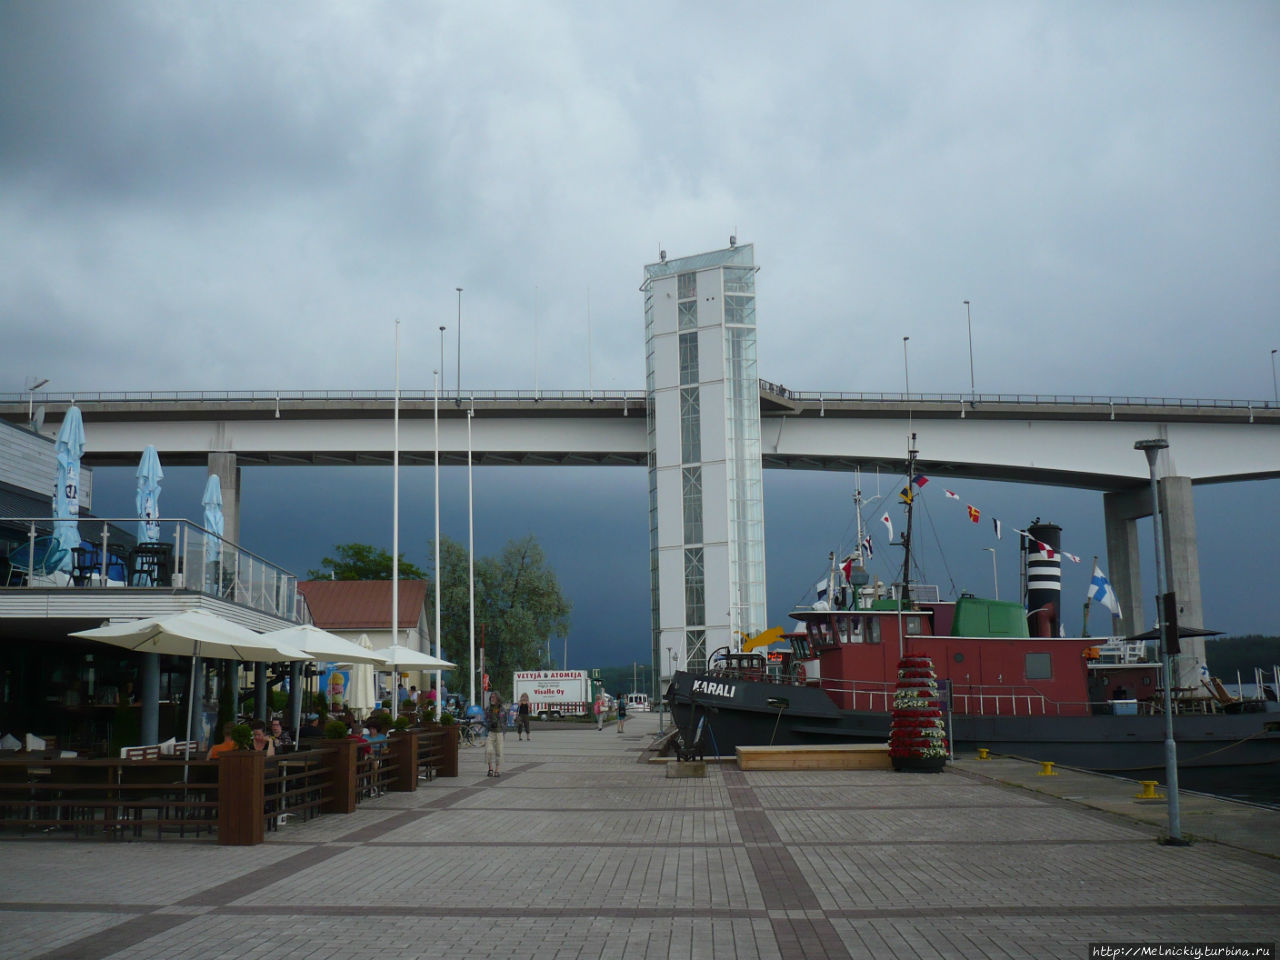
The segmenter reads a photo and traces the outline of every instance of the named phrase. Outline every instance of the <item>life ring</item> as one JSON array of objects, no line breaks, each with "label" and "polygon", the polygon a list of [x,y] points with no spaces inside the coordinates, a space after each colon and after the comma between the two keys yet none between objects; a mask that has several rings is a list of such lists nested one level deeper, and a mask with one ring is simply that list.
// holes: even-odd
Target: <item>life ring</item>
[{"label": "life ring", "polygon": [[799,662],[793,663],[793,675],[796,682],[803,685],[806,681],[806,670],[804,664]]}]

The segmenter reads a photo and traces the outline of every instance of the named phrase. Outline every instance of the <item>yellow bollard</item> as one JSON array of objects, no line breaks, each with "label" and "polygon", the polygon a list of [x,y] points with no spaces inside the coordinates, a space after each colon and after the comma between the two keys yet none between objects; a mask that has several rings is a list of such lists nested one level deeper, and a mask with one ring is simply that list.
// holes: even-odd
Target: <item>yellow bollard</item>
[{"label": "yellow bollard", "polygon": [[978,748],[978,760],[989,760],[989,748]]},{"label": "yellow bollard", "polygon": [[1041,769],[1037,775],[1040,776],[1055,776],[1057,775],[1053,769],[1054,765],[1054,762],[1046,761],[1041,761]]},{"label": "yellow bollard", "polygon": [[1156,793],[1156,788],[1158,781],[1143,780],[1139,782],[1142,787],[1142,792],[1134,796],[1135,799],[1150,800],[1165,800],[1165,796]]}]

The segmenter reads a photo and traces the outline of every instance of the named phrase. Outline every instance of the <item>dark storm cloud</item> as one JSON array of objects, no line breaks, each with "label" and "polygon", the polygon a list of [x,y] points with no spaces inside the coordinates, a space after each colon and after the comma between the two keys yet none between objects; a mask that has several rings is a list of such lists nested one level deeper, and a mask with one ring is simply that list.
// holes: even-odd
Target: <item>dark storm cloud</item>
[{"label": "dark storm cloud", "polygon": [[[0,390],[19,390],[29,374],[51,377],[51,390],[391,388],[394,318],[402,318],[403,385],[428,389],[439,360],[438,324],[447,324],[446,357],[455,356],[456,286],[464,287],[463,385],[473,388],[640,388],[645,380],[640,275],[662,246],[674,257],[723,246],[731,232],[757,245],[760,376],[799,389],[901,391],[905,378],[901,337],[909,334],[912,390],[964,392],[970,387],[965,299],[971,300],[977,391],[1267,399],[1279,297],[1280,9],[1274,3],[701,5],[233,3],[0,3]],[[647,540],[643,507],[619,536],[620,564],[607,560],[613,512],[630,518],[631,502],[580,487],[597,474],[512,471],[484,505],[504,537],[531,518],[566,572],[582,622],[609,624],[599,598],[621,592],[647,623]],[[817,579],[806,555],[825,556],[830,525],[847,525],[848,477],[782,476],[768,480],[770,619]],[[318,563],[250,479],[244,536],[296,568]],[[1243,506],[1264,483],[1237,497],[1198,489],[1202,537],[1253,535],[1256,510]],[[1018,502],[1029,513],[1066,515],[1100,553],[1098,497],[1069,493],[1045,505],[1038,489]],[[384,493],[342,530],[307,531],[305,539],[390,541]],[[342,470],[306,473],[306,517],[348,491]],[[1205,580],[1257,583],[1224,552],[1203,565]],[[1262,587],[1238,623],[1263,621]],[[593,575],[640,568],[601,590]]]}]

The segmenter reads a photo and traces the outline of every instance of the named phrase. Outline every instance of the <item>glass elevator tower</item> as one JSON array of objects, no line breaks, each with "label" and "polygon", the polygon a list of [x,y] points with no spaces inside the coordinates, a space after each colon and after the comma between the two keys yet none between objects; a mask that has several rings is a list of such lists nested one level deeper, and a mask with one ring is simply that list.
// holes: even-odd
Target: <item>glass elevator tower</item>
[{"label": "glass elevator tower", "polygon": [[739,650],[742,638],[763,631],[766,617],[762,477],[753,246],[732,244],[728,249],[646,265],[643,285],[645,322],[653,657],[664,680],[677,669],[700,669],[711,652],[724,645]]}]

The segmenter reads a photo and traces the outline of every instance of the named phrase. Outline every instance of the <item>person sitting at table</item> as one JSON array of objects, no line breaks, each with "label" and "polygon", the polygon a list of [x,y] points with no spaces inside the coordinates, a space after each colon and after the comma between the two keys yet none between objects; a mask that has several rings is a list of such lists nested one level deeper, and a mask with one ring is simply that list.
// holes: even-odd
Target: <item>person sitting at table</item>
[{"label": "person sitting at table", "polygon": [[288,731],[284,729],[280,719],[276,718],[271,721],[270,736],[277,751],[284,749],[291,749],[293,746],[293,741]]},{"label": "person sitting at table", "polygon": [[359,758],[368,757],[372,751],[364,734],[364,730],[358,722],[352,721],[349,725],[349,733],[346,739],[355,741],[360,745],[357,751]]},{"label": "person sitting at table", "polygon": [[232,731],[236,725],[234,721],[227,721],[223,726],[223,734],[224,738],[222,742],[211,746],[206,756],[206,760],[212,760],[223,754],[237,749],[237,746],[232,737]]},{"label": "person sitting at table", "polygon": [[387,737],[384,728],[382,720],[376,717],[370,719],[367,723],[367,727],[366,742],[372,746],[374,753],[380,755],[387,741]]},{"label": "person sitting at table", "polygon": [[318,714],[309,714],[302,725],[299,734],[299,739],[312,738],[320,738],[324,736],[323,729]]},{"label": "person sitting at table", "polygon": [[254,720],[252,726],[252,735],[251,750],[263,752],[268,756],[275,756],[275,747],[267,731],[266,723],[261,720]]}]

